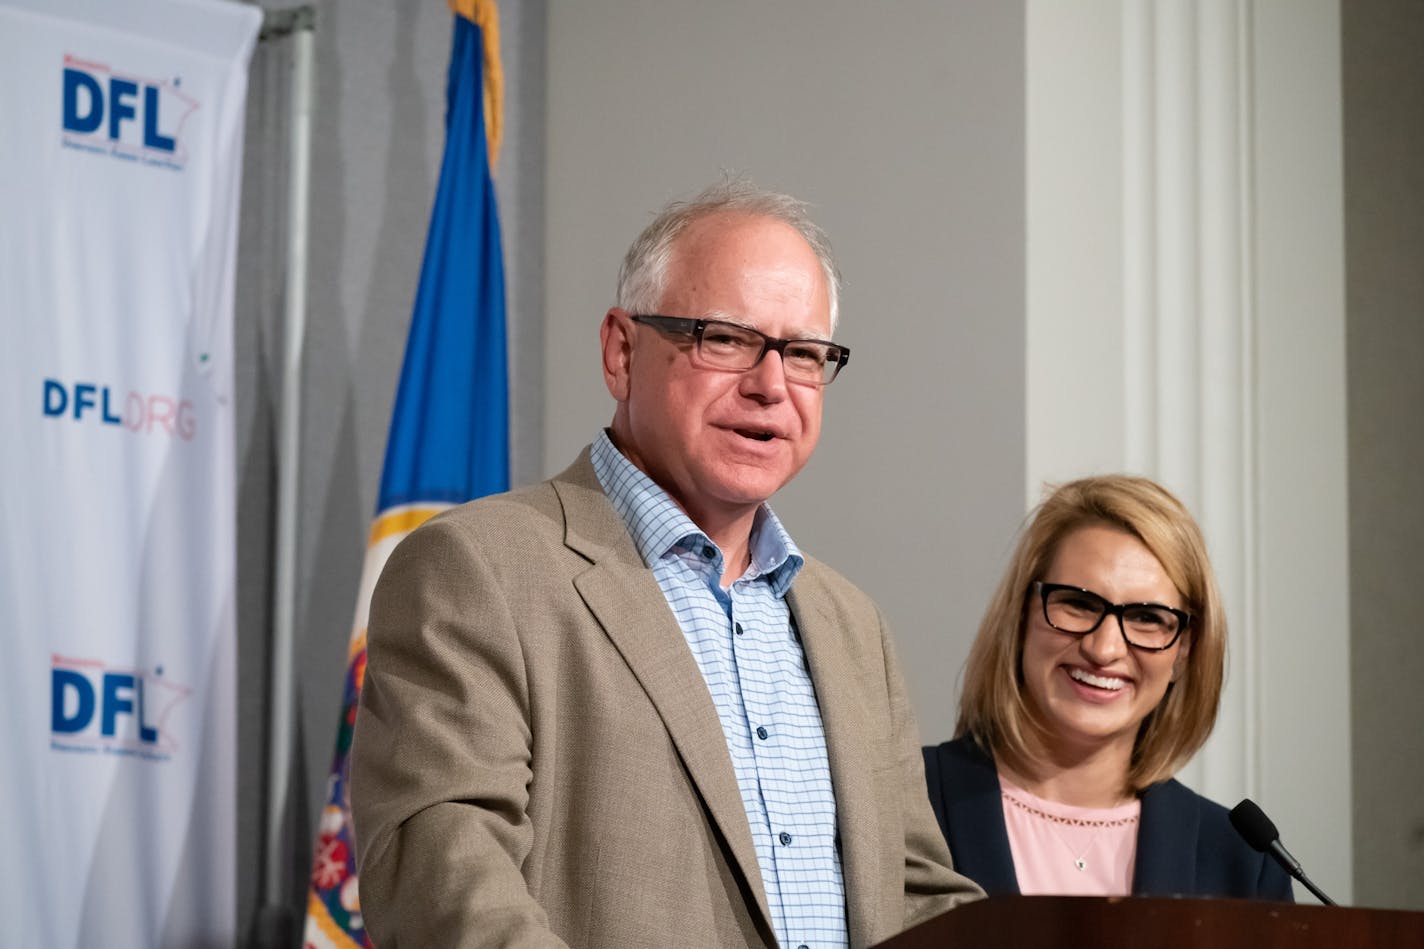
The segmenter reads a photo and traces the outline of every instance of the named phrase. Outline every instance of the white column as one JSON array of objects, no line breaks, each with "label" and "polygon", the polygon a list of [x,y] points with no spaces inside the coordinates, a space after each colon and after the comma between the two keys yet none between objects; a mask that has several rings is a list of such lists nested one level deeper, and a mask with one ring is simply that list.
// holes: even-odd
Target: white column
[{"label": "white column", "polygon": [[[1180,496],[1202,523],[1225,597],[1231,632],[1227,683],[1214,736],[1180,778],[1226,806],[1251,795],[1276,817],[1287,841],[1337,900],[1349,898],[1347,574],[1345,536],[1342,238],[1338,76],[1338,16],[1327,0],[1123,0],[1118,5],[1028,1],[1027,496],[1035,504],[1044,484],[1090,473],[1129,471],[1155,477]],[[1286,355],[1313,370],[1309,376],[1286,371]],[[1316,614],[1289,623],[1304,601]],[[1305,286],[1315,292],[1306,308],[1297,303]],[[1286,757],[1276,747],[1311,751]]]},{"label": "white column", "polygon": [[1206,534],[1227,605],[1232,635],[1231,669],[1214,738],[1182,776],[1205,794],[1230,803],[1257,790],[1253,754],[1258,728],[1250,709],[1258,626],[1250,617],[1252,552],[1255,383],[1250,348],[1255,323],[1246,253],[1250,243],[1249,66],[1246,8],[1229,0],[1163,0],[1154,4],[1130,2],[1123,4],[1124,273],[1123,324],[1125,360],[1122,393],[1126,410],[1124,468],[1152,475],[1170,486],[1194,510]]}]

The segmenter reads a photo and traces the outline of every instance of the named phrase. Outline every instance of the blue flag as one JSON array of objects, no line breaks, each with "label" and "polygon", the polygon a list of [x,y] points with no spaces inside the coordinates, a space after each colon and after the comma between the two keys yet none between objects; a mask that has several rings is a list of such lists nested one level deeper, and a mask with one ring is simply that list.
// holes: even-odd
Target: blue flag
[{"label": "blue flag", "polygon": [[459,502],[508,489],[508,409],[503,272],[499,228],[483,114],[481,27],[457,14],[448,85],[447,140],[384,465],[378,510],[419,501]]},{"label": "blue flag", "polygon": [[361,917],[348,794],[349,750],[365,666],[367,621],[371,591],[392,548],[409,532],[441,509],[509,487],[508,396],[503,267],[488,134],[487,98],[497,106],[498,62],[494,3],[464,0],[457,5],[447,91],[446,142],[388,441],[375,520],[369,537],[348,658],[342,717],[313,859],[304,940],[305,947],[370,947]]}]

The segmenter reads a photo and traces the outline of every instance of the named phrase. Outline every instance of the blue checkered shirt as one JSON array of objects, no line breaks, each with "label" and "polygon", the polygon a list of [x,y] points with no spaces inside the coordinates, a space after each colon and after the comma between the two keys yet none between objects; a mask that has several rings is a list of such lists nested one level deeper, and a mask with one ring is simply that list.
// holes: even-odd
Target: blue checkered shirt
[{"label": "blue checkered shirt", "polygon": [[729,590],[722,588],[723,553],[649,477],[626,459],[602,431],[592,446],[591,461],[605,493],[629,529],[641,557],[649,565],[686,638],[718,712],[749,823],[776,935],[781,946],[818,948],[848,946],[844,884],[837,843],[836,810],[823,725],[805,657],[785,595],[805,561],[768,505],[758,512],[750,539],[751,564]]}]

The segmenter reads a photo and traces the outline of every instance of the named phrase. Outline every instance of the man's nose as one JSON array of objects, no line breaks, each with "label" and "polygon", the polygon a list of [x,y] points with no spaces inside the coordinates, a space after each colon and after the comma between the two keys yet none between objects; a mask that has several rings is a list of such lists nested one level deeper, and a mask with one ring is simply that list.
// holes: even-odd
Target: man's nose
[{"label": "man's nose", "polygon": [[773,350],[767,350],[757,364],[744,372],[740,381],[740,390],[743,395],[767,401],[778,401],[786,397],[788,383],[781,354]]}]

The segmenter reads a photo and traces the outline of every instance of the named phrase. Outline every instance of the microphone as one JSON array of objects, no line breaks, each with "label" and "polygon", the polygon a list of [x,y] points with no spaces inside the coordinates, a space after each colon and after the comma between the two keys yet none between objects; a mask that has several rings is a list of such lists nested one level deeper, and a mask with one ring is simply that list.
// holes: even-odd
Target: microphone
[{"label": "microphone", "polygon": [[1305,875],[1300,863],[1289,852],[1280,841],[1277,828],[1267,815],[1250,799],[1244,799],[1229,812],[1230,823],[1250,846],[1258,852],[1267,853],[1279,863],[1289,875],[1300,882],[1325,905],[1337,905]]}]

